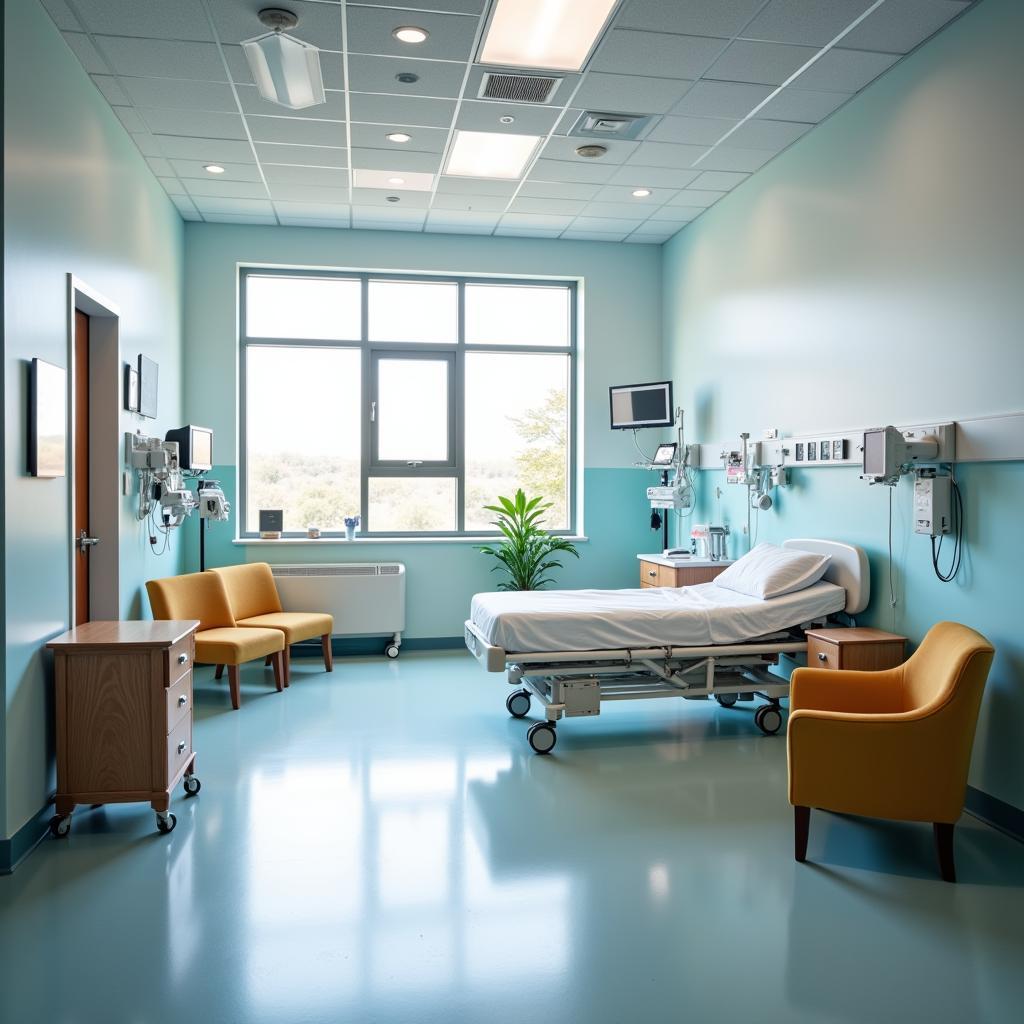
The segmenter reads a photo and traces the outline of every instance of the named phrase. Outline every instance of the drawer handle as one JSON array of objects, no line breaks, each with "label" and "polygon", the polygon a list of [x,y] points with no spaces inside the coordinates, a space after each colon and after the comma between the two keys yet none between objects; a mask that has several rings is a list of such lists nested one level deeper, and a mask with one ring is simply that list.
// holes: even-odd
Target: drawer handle
[{"label": "drawer handle", "polygon": [[179,755],[185,751],[186,747],[186,741],[180,741],[177,746],[177,752]]},{"label": "drawer handle", "polygon": [[185,707],[187,704],[187,697],[184,695],[180,695],[177,702],[179,707]]},{"label": "drawer handle", "polygon": [[188,661],[188,656],[185,652],[178,655],[177,661],[179,665],[185,665]]},{"label": "drawer handle", "polygon": [[655,570],[651,570],[649,571],[648,572],[648,576],[653,578],[657,576],[657,572]]},{"label": "drawer handle", "polygon": [[824,652],[819,652],[817,656],[820,662],[827,662],[827,656]]}]

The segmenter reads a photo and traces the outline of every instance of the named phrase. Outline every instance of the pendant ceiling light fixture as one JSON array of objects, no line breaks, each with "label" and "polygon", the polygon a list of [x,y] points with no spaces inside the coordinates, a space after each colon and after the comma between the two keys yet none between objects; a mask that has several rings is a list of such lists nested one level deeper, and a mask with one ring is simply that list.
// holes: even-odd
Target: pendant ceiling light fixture
[{"label": "pendant ceiling light fixture", "polygon": [[241,43],[259,93],[264,99],[292,109],[300,109],[324,103],[325,98],[318,48],[284,33],[298,24],[298,17],[291,11],[275,8],[269,8],[259,11],[259,20],[272,31]]}]

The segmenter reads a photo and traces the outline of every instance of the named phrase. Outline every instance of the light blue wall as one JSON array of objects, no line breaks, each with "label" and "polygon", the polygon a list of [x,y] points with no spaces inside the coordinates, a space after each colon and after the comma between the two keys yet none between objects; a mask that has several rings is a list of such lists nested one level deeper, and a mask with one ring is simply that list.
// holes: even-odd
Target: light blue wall
[{"label": "light blue wall", "polygon": [[[67,479],[37,480],[25,474],[27,364],[34,355],[67,367],[67,274],[71,272],[121,308],[121,356],[132,359],[141,351],[160,363],[160,419],[141,424],[154,433],[181,421],[181,300],[183,229],[180,218],[114,114],[96,90],[36,0],[6,4],[4,96],[5,131],[4,220],[5,534],[6,644],[3,735],[6,778],[0,797],[0,837],[12,835],[39,810],[52,786],[52,684],[49,658],[41,646],[68,626],[70,535]],[[128,618],[142,611],[139,589],[145,577],[179,571],[180,555],[154,559],[126,497],[121,505],[121,614]],[[134,430],[138,424],[135,417],[123,415],[122,430]]]},{"label": "light blue wall", "polygon": [[[186,411],[191,421],[214,427],[217,471],[234,499],[236,454],[237,268],[242,263],[576,277],[583,278],[584,316],[582,336],[585,373],[583,402],[584,528],[590,540],[580,545],[581,559],[558,577],[567,586],[631,586],[638,578],[636,551],[653,546],[644,494],[651,475],[630,468],[637,456],[629,438],[608,429],[607,389],[610,384],[658,378],[661,367],[660,247],[655,246],[320,229],[188,224],[186,234]],[[242,561],[402,560],[408,567],[408,633],[409,637],[460,636],[472,593],[493,587],[486,560],[469,545],[456,543],[413,543],[305,546],[231,546],[235,524],[214,526],[209,533],[208,565]],[[188,565],[198,566],[197,541],[189,530]]]},{"label": "light blue wall", "polygon": [[[1024,35],[1024,6],[1014,0],[985,0],[672,240],[664,249],[666,365],[682,395],[694,436],[706,442],[738,441],[739,431],[778,427],[788,434],[1018,412],[1024,409],[1024,293],[1022,272],[1024,135],[1019,129],[1024,77],[1019,48]],[[971,784],[1011,804],[1024,807],[1024,646],[1020,638],[1019,589],[1024,573],[1024,547],[1016,529],[1024,496],[1024,465],[1009,463],[959,467],[967,504],[968,559],[958,581],[944,586],[932,574],[927,539],[910,534],[910,483],[897,489],[895,536],[897,608],[892,614],[884,577],[888,494],[859,481],[855,469],[831,468],[798,471],[773,512],[760,516],[761,539],[820,534],[865,545],[873,559],[874,597],[866,621],[919,638],[935,620],[964,621],[988,635],[999,651],[985,700]],[[738,533],[745,521],[742,490],[730,487],[723,499],[725,518]],[[722,472],[701,472],[702,514],[714,514],[713,487],[723,483]]]}]

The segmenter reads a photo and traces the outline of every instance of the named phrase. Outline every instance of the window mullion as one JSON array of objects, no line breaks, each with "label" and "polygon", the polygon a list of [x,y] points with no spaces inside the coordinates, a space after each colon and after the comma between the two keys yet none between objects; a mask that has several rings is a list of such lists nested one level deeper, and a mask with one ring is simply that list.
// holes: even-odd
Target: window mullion
[{"label": "window mullion", "polygon": [[361,325],[361,383],[363,428],[361,432],[360,499],[360,513],[363,530],[368,532],[371,528],[369,513],[369,470],[375,423],[371,421],[370,415],[371,403],[374,399],[370,348],[368,344],[368,326],[369,318],[368,307],[369,277],[364,274],[361,278],[361,300],[362,304]]}]

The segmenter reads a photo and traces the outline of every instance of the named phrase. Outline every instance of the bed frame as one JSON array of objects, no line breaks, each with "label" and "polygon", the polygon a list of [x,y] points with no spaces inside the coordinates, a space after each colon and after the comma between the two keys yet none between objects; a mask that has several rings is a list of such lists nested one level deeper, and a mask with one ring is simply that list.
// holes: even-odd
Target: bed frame
[{"label": "bed frame", "polygon": [[[679,697],[697,700],[715,699],[726,708],[759,695],[767,702],[756,707],[754,721],[765,735],[776,734],[784,723],[779,701],[789,693],[788,681],[768,670],[779,662],[780,655],[797,655],[807,652],[805,630],[826,620],[818,619],[750,642],[712,646],[552,652],[509,652],[488,643],[472,621],[465,622],[465,641],[468,649],[488,672],[506,672],[508,683],[515,688],[505,702],[511,716],[523,719],[529,712],[534,695],[545,708],[545,720],[531,725],[526,735],[532,749],[539,754],[551,753],[557,740],[555,725],[563,717],[598,715],[603,701]],[[824,579],[846,589],[845,613],[852,617],[865,609],[869,594],[869,571],[865,551],[855,546],[825,540],[803,539],[783,541],[783,547],[831,555]]]}]

